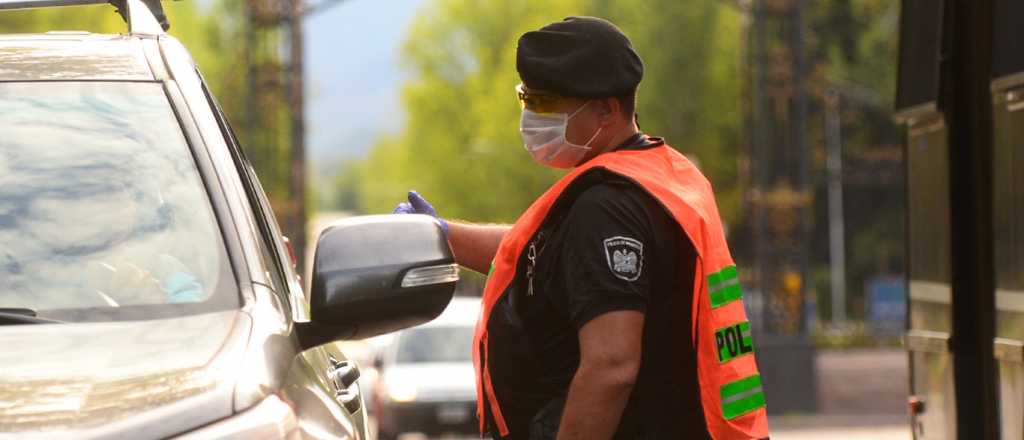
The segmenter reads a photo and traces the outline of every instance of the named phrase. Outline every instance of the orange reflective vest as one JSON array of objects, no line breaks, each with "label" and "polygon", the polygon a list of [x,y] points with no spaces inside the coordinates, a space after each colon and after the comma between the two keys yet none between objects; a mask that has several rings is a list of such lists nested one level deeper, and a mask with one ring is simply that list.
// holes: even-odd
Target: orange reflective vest
[{"label": "orange reflective vest", "polygon": [[483,306],[474,337],[474,363],[477,375],[478,407],[481,432],[486,429],[486,414],[490,417],[502,437],[510,435],[490,374],[488,324],[494,306],[513,282],[519,257],[565,189],[578,177],[590,170],[601,168],[633,181],[658,200],[673,217],[697,250],[698,257],[695,284],[692,288],[681,286],[679,294],[693,297],[693,340],[689,341],[697,351],[698,379],[706,424],[712,437],[717,440],[759,439],[769,436],[764,396],[755,360],[749,326],[742,301],[737,271],[728,249],[710,183],[688,159],[667,145],[642,150],[625,150],[602,154],[575,169],[557,182],[525,211],[502,241],[495,256],[483,295]]}]

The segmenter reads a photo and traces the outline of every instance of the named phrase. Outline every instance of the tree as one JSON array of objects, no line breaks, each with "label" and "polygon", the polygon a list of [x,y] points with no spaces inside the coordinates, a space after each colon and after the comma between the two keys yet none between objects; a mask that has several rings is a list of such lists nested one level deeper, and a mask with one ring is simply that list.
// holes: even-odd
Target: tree
[{"label": "tree", "polygon": [[[893,122],[892,111],[895,94],[898,12],[899,3],[893,0],[840,0],[814,4],[807,22],[815,45],[810,48],[813,73],[811,80],[816,103],[820,103],[827,87],[838,90],[841,97],[844,173],[844,201],[847,208],[869,206],[870,209],[846,209],[847,277],[853,314],[863,313],[866,298],[861,288],[872,276],[898,274],[905,272],[905,212],[907,204],[904,182],[904,161],[900,128]],[[816,226],[821,232],[815,260],[827,266],[825,198],[819,197]],[[821,105],[815,105],[810,121],[822,121],[824,117]],[[827,297],[818,301],[821,309],[828,307]],[[819,128],[816,133],[818,140],[823,137]]]},{"label": "tree", "polygon": [[620,5],[609,2],[576,0],[504,2],[438,0],[427,5],[430,12],[413,24],[403,50],[412,79],[403,86],[403,100],[407,122],[401,132],[382,137],[367,157],[359,190],[365,211],[388,212],[410,188],[425,193],[446,216],[484,221],[512,221],[563,172],[538,167],[523,150],[517,127],[520,112],[512,89],[519,81],[515,66],[515,50],[519,35],[570,15],[601,15],[618,24],[629,35],[646,63],[645,79],[641,85],[638,107],[642,127],[651,134],[660,135],[700,163],[718,189],[727,218],[738,217],[737,146],[741,129],[738,60],[739,43],[731,35],[739,26],[739,15],[714,0],[678,3],[666,0]]}]

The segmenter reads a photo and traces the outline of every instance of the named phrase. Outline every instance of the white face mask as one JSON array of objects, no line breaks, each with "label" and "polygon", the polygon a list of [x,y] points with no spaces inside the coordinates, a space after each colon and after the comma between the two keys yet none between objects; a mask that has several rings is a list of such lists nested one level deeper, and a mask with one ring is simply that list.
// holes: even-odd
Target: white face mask
[{"label": "white face mask", "polygon": [[584,145],[573,144],[566,139],[566,133],[568,121],[588,105],[589,101],[571,114],[561,113],[537,113],[524,108],[521,117],[520,130],[525,148],[539,164],[556,168],[570,168],[578,165],[587,152],[591,149],[590,145],[601,131],[601,126]]}]

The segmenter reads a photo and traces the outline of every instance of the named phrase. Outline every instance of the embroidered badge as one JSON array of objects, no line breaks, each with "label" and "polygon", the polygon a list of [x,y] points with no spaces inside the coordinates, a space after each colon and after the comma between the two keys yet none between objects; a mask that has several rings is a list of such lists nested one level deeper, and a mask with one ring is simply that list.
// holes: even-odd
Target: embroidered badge
[{"label": "embroidered badge", "polygon": [[637,240],[631,238],[618,236],[608,238],[603,241],[609,268],[615,276],[626,281],[635,281],[640,277],[643,265],[643,243]]}]

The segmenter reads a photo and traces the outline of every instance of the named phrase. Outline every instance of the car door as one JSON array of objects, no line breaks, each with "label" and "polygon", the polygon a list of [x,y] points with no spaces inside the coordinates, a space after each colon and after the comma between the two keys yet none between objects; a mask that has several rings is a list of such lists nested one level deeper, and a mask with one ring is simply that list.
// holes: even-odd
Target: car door
[{"label": "car door", "polygon": [[[293,396],[296,410],[300,419],[307,422],[303,429],[323,429],[329,432],[337,430],[355,434],[359,438],[366,437],[366,418],[358,382],[359,370],[355,362],[348,360],[334,342],[299,352],[285,380],[285,394]],[[246,158],[225,116],[204,84],[204,89],[209,103],[213,107],[223,134],[226,138],[244,187],[258,227],[261,261],[268,275],[269,287],[287,307],[293,323],[309,321],[308,305],[298,273],[265,193],[253,168]]]},{"label": "car door", "polygon": [[[304,360],[315,374],[318,382],[354,419],[358,430],[363,433],[366,426],[364,404],[358,381],[361,372],[355,361],[347,358],[341,350],[339,343],[330,343],[309,349],[302,353]],[[296,308],[307,310],[308,304],[303,293],[302,286],[291,251],[287,246],[268,200],[251,166],[247,169],[253,184],[252,188],[258,200],[261,213],[257,215],[262,217],[270,234],[267,238],[276,251],[276,268],[284,278],[283,282],[293,304],[293,317],[297,320],[308,320],[308,313],[300,313]]]}]

